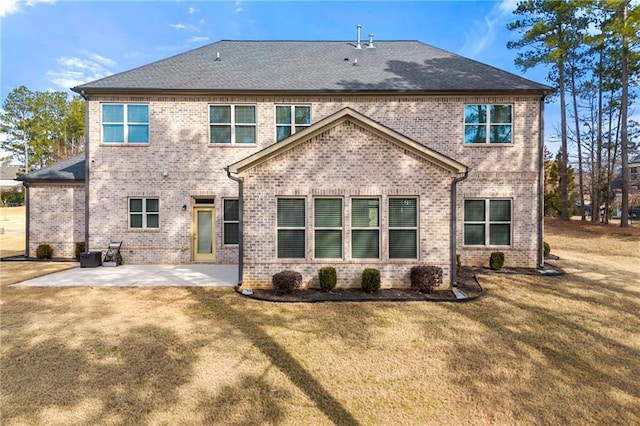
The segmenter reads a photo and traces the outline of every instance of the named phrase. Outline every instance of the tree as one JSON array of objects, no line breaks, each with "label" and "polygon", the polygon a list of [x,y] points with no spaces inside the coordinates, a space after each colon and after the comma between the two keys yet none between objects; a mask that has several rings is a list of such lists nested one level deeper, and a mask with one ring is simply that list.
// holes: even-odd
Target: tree
[{"label": "tree", "polygon": [[577,18],[577,9],[585,5],[586,1],[526,0],[518,3],[514,13],[522,17],[508,25],[509,30],[521,32],[522,36],[519,41],[507,43],[507,47],[511,49],[526,49],[516,58],[516,65],[525,70],[540,65],[551,65],[550,79],[557,89],[560,99],[561,122],[560,183],[560,207],[562,220],[569,220],[568,183],[567,169],[568,165],[567,121],[565,93],[566,95],[567,68],[566,64],[567,56],[578,48],[582,40],[581,34],[586,30],[586,20]]},{"label": "tree", "polygon": [[34,94],[24,86],[20,86],[11,91],[7,96],[2,106],[3,110],[0,114],[0,131],[6,135],[7,139],[0,144],[3,149],[11,153],[13,157],[25,164],[25,173],[29,172],[29,144],[32,134],[33,109],[32,107]]},{"label": "tree", "polygon": [[[552,154],[545,149],[544,174],[545,174],[544,195],[544,215],[557,217],[561,215],[561,200],[559,188],[561,184],[561,177],[559,172],[562,160],[560,151],[557,154],[555,160],[551,160]],[[573,168],[567,167],[567,180],[566,185],[569,190],[567,198],[570,205],[569,212],[573,214],[575,204],[578,199],[578,194],[576,190],[574,174]],[[584,210],[584,204],[580,207]]]},{"label": "tree", "polygon": [[10,92],[3,104],[4,110],[0,116],[0,131],[6,134],[6,140],[2,142],[0,146],[12,154],[13,158],[24,163],[26,173],[34,165],[41,168],[63,159],[67,158],[83,151],[84,119],[84,102],[76,96],[70,100],[64,92],[33,92],[22,85]]}]

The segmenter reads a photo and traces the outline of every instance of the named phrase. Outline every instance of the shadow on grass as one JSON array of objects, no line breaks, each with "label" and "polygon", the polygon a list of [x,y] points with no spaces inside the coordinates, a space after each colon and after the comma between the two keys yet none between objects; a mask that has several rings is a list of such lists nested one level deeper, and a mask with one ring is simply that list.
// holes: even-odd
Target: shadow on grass
[{"label": "shadow on grass", "polygon": [[[228,322],[239,331],[258,349],[297,387],[334,423],[338,425],[358,425],[359,423],[345,407],[325,389],[321,383],[292,355],[262,329],[259,323],[260,319],[252,312],[244,312],[234,308],[228,304],[218,301],[216,297],[211,297],[205,289],[199,288],[188,288],[200,305],[199,309],[206,309],[212,318]],[[230,406],[227,398],[218,396],[207,402],[210,418],[216,418],[217,413]],[[265,412],[268,418],[253,419],[245,418],[250,424],[255,422],[250,420],[258,420],[256,423],[275,421],[281,411],[275,406],[269,411]],[[230,388],[226,391],[240,396],[247,386],[247,380],[256,380],[250,377],[234,389]],[[265,392],[258,390],[258,398]],[[197,315],[202,318],[202,311]],[[277,404],[277,400],[271,401]]]},{"label": "shadow on grass", "polygon": [[[580,280],[580,285],[592,292],[601,292],[603,297],[580,297],[575,294],[575,284],[568,284],[569,279],[539,278],[534,281],[543,285],[528,285],[518,277],[511,277],[512,282],[504,286],[501,281],[487,278],[489,292],[480,303],[461,306],[443,306],[477,325],[483,330],[471,344],[451,344],[455,355],[449,361],[449,369],[453,372],[454,382],[466,395],[466,399],[482,406],[493,406],[513,420],[537,424],[569,424],[576,423],[617,424],[638,424],[640,420],[640,354],[637,348],[640,321],[632,313],[637,311],[637,303],[607,293],[615,291],[609,288],[598,290],[599,283]],[[621,336],[628,336],[629,344],[620,341]],[[617,324],[617,320],[629,320],[630,324]],[[635,308],[632,312],[623,312],[619,310]]]},{"label": "shadow on grass", "polygon": [[3,338],[3,357],[0,375],[3,420],[9,422],[14,418],[34,424],[55,423],[46,412],[72,411],[76,420],[86,424],[106,423],[129,424],[140,424],[148,421],[148,415],[157,410],[164,409],[164,405],[178,402],[177,389],[189,380],[193,360],[190,349],[183,345],[174,333],[168,329],[155,326],[146,326],[133,329],[117,341],[111,343],[98,338],[91,339],[78,346],[53,336],[33,343],[37,338],[29,338],[29,333],[14,333],[9,337]]}]

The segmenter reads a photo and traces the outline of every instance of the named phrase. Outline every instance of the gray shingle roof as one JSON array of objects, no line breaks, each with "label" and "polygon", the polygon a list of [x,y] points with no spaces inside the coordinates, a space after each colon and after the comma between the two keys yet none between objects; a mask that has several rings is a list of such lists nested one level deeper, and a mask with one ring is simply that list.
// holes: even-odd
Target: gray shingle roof
[{"label": "gray shingle roof", "polygon": [[353,42],[330,41],[221,41],[159,61],[72,88],[75,92],[162,91],[182,91],[205,92],[219,91],[274,92],[510,92],[545,92],[552,88],[478,62],[416,41],[375,41],[375,48],[369,49],[365,41],[361,50],[355,49]]},{"label": "gray shingle roof", "polygon": [[40,181],[84,181],[85,177],[85,154],[80,154],[47,167],[16,178],[16,180],[29,182]]}]

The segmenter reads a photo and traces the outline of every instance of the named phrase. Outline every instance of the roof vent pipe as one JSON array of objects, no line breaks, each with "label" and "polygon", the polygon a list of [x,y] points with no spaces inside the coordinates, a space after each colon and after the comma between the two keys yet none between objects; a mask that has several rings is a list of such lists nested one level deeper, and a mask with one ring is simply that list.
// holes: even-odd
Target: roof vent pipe
[{"label": "roof vent pipe", "polygon": [[368,48],[375,48],[374,44],[373,43],[373,39],[374,35],[375,34],[371,33],[369,35],[369,41]]},{"label": "roof vent pipe", "polygon": [[363,25],[359,24],[357,26],[357,36],[356,49],[361,49],[361,30],[362,26]]},{"label": "roof vent pipe", "polygon": [[215,61],[219,61],[221,60],[220,57],[220,52],[218,52],[220,51],[216,52],[216,57]]}]

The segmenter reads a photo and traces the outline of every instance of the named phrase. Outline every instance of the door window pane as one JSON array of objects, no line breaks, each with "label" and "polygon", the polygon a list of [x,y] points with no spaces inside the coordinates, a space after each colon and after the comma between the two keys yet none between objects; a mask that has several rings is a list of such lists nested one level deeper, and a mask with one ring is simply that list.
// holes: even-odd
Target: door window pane
[{"label": "door window pane", "polygon": [[213,244],[212,215],[212,211],[208,210],[202,210],[197,212],[198,228],[198,233],[197,252],[200,254],[209,254],[213,253]]}]

